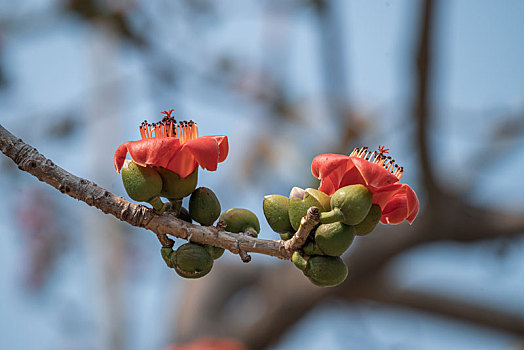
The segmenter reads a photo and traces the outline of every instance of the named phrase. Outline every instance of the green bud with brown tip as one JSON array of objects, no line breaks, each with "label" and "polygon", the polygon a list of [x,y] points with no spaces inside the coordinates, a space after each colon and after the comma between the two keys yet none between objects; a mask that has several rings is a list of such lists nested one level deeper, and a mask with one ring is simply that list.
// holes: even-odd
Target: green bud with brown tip
[{"label": "green bud with brown tip", "polygon": [[121,170],[122,181],[125,189],[130,198],[136,201],[148,202],[160,195],[162,188],[162,179],[158,172],[154,168],[141,166],[132,161],[126,160]]},{"label": "green bud with brown tip", "polygon": [[237,233],[242,232],[257,237],[260,230],[260,226],[259,221],[256,215],[252,212],[250,210],[238,208],[231,208],[226,211],[220,215],[219,220],[226,222],[226,230],[233,233]]},{"label": "green bud with brown tip", "polygon": [[348,271],[347,267],[340,257],[328,256],[311,256],[307,262],[307,266],[304,273],[314,285],[328,287],[338,285],[344,281],[348,275]]},{"label": "green bud with brown tip", "polygon": [[197,185],[198,177],[198,167],[189,175],[185,178],[181,178],[178,174],[168,169],[161,167],[157,167],[156,169],[162,178],[163,184],[160,196],[170,199],[181,199],[191,194],[195,189]]},{"label": "green bud with brown tip", "polygon": [[330,204],[329,196],[323,192],[318,190],[309,188],[305,190],[303,198],[295,197],[290,198],[289,205],[289,215],[290,221],[292,226],[295,231],[299,228],[302,217],[306,216],[307,211],[310,207],[315,206],[319,209],[321,213],[325,212],[330,210],[329,202]]},{"label": "green bud with brown tip", "polygon": [[204,276],[211,271],[213,264],[213,259],[206,249],[200,245],[192,243],[186,243],[178,248],[175,254],[173,255],[171,260],[175,270],[179,275],[185,278],[199,278]]},{"label": "green bud with brown tip", "polygon": [[293,227],[291,225],[289,217],[289,198],[281,195],[269,195],[264,197],[263,206],[264,214],[268,223],[273,230],[274,231],[281,234],[293,231]]},{"label": "green bud with brown tip", "polygon": [[221,208],[219,200],[211,189],[204,187],[199,187],[192,193],[189,202],[189,212],[192,219],[204,226],[211,226],[216,220],[220,214]]},{"label": "green bud with brown tip", "polygon": [[330,203],[332,210],[321,214],[320,222],[324,224],[340,221],[348,225],[356,225],[363,221],[367,215],[371,207],[373,199],[372,192],[363,185],[359,184],[341,187],[332,195]]},{"label": "green bud with brown tip", "polygon": [[225,251],[224,248],[217,247],[210,245],[205,244],[204,247],[213,259],[215,260],[221,257]]},{"label": "green bud with brown tip", "polygon": [[315,234],[315,242],[318,247],[325,255],[336,256],[342,255],[352,243],[354,239],[354,230],[353,226],[349,226],[339,222],[327,224],[322,224],[317,227]]},{"label": "green bud with brown tip", "polygon": [[354,226],[355,234],[359,236],[364,236],[372,232],[381,219],[382,213],[380,206],[374,203],[371,207],[369,212],[364,220],[360,223]]}]

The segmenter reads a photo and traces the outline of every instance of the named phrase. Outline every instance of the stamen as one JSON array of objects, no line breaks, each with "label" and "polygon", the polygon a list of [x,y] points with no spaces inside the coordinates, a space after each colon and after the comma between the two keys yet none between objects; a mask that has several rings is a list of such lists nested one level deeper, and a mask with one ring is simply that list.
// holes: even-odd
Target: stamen
[{"label": "stamen", "polygon": [[380,144],[377,151],[368,151],[368,147],[356,148],[350,153],[350,157],[357,157],[365,160],[382,167],[389,172],[395,176],[400,180],[404,172],[403,167],[399,166],[391,156],[386,156],[387,152],[388,154],[390,150],[381,145]]}]

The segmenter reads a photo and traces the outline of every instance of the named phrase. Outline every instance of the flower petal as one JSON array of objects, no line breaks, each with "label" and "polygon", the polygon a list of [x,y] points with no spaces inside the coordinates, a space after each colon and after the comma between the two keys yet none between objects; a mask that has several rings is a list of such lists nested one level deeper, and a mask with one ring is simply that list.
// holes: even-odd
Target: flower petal
[{"label": "flower petal", "polygon": [[312,165],[312,174],[321,180],[320,188],[318,189],[331,196],[338,188],[342,187],[340,184],[342,178],[353,166],[352,162],[350,162],[350,158],[347,156],[335,154],[323,154],[314,158]]},{"label": "flower petal", "polygon": [[383,211],[381,221],[382,223],[391,224],[396,225],[394,224],[399,224],[406,219],[408,211],[407,196],[403,195],[399,195],[394,197],[388,202]]},{"label": "flower petal", "polygon": [[169,162],[178,152],[180,148],[180,141],[175,138],[152,138],[143,140],[126,142],[118,147],[114,156],[114,163],[117,171],[119,173],[128,152],[133,161],[142,166],[159,166],[168,168],[167,166]]},{"label": "flower petal", "polygon": [[205,138],[209,137],[214,138],[217,140],[219,148],[219,156],[218,161],[219,163],[225,161],[228,155],[229,149],[228,140],[227,136],[223,135],[216,135],[212,136],[204,136],[200,138]]},{"label": "flower petal", "polygon": [[353,163],[358,170],[361,174],[367,185],[375,187],[381,187],[396,183],[400,180],[397,177],[383,167],[381,166],[361,158],[355,157],[350,157]]},{"label": "flower petal", "polygon": [[[182,148],[189,150],[194,157],[197,162],[202,168],[213,171],[217,170],[218,163],[220,154],[220,143],[219,139],[213,136],[204,136],[197,139],[191,140],[182,145]],[[227,138],[226,143],[225,149],[227,149]],[[222,138],[222,143],[224,146],[224,141]],[[227,157],[227,150],[226,155]]]},{"label": "flower petal", "polygon": [[[406,220],[411,224],[417,215],[419,208],[419,201],[414,191],[406,184],[397,184],[389,186],[390,191],[386,190],[379,191],[377,196],[379,201],[381,195],[384,196],[394,192],[394,188],[397,187],[396,193],[391,197],[384,207],[381,222],[387,224],[398,224],[405,220]],[[375,201],[375,194],[374,196],[374,203]]]}]

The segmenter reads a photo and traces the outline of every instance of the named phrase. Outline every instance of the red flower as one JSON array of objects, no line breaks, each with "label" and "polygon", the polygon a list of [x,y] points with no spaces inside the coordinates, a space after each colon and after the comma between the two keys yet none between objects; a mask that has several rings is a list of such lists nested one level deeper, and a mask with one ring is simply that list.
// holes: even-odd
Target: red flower
[{"label": "red flower", "polygon": [[154,166],[161,167],[171,170],[184,178],[193,172],[198,165],[207,170],[216,171],[218,163],[224,161],[228,154],[228,138],[223,135],[199,137],[197,124],[192,121],[176,123],[171,114],[173,110],[161,112],[167,114],[161,122],[150,124],[144,121],[140,127],[142,140],[136,141],[129,141],[119,146],[114,155],[114,164],[118,174],[124,163],[127,153],[129,153],[134,162],[142,166]]},{"label": "red flower", "polygon": [[357,148],[348,156],[335,154],[323,154],[315,157],[312,163],[312,174],[321,180],[319,190],[331,195],[340,188],[354,184],[362,184],[373,192],[373,204],[378,204],[382,210],[381,223],[386,224],[398,224],[405,220],[411,224],[417,215],[419,208],[418,198],[413,190],[406,184],[398,183],[403,174],[403,167],[399,167],[391,157],[386,155],[387,149],[380,147],[378,152],[369,152],[367,146],[361,149]]}]

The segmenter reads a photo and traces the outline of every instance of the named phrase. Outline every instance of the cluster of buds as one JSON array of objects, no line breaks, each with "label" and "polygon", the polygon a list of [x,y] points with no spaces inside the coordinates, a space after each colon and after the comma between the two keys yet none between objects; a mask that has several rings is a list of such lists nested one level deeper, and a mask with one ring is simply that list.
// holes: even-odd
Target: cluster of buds
[{"label": "cluster of buds", "polygon": [[[151,123],[145,121],[138,127],[142,140],[125,142],[115,151],[115,167],[117,172],[121,172],[123,185],[130,198],[137,201],[150,203],[158,215],[167,210],[173,212],[178,218],[191,223],[194,221],[203,226],[211,226],[218,220],[231,232],[247,234],[256,237],[261,229],[257,218],[250,210],[236,208],[230,209],[221,214],[221,205],[216,195],[211,189],[204,187],[197,188],[198,178],[198,165],[208,170],[215,171],[218,163],[224,161],[228,153],[228,143],[226,135],[200,137],[197,124],[191,120],[177,122],[172,116],[173,110],[161,112],[165,115],[159,122]],[[168,239],[163,241],[161,254],[168,267],[172,268],[181,276],[187,278],[196,278],[203,277],[211,271],[214,260],[222,256],[224,249],[210,245],[203,245],[190,242],[182,245],[177,249],[173,249],[173,241]],[[182,206],[182,200],[189,196],[188,210]],[[125,159],[128,152],[133,160]],[[160,197],[168,199],[165,204]]]},{"label": "cluster of buds", "polygon": [[299,228],[302,219],[310,207],[317,207],[320,212],[319,224],[311,231],[304,246],[293,254],[292,261],[314,284],[321,286],[336,286],[346,279],[348,272],[347,266],[340,257],[350,246],[356,236],[365,236],[372,232],[379,222],[396,225],[405,219],[411,222],[418,211],[418,200],[411,189],[406,184],[397,184],[403,173],[403,168],[397,165],[391,157],[386,155],[389,150],[379,146],[377,151],[369,152],[367,147],[355,149],[350,156],[334,155],[320,155],[313,160],[312,173],[322,181],[318,190],[309,188],[305,190],[296,187],[292,189],[289,197],[278,195],[265,196],[263,207],[265,216],[270,226],[284,240],[290,239]]},{"label": "cluster of buds", "polygon": [[348,272],[347,267],[340,257],[349,247],[357,235],[361,236],[370,233],[379,222],[381,215],[380,207],[372,204],[372,193],[363,185],[357,184],[341,188],[330,197],[322,191],[310,188],[303,190],[297,187],[293,188],[289,197],[278,195],[270,195],[265,197],[263,205],[265,217],[273,230],[279,234],[283,240],[290,239],[299,228],[301,218],[305,216],[310,207],[317,207],[320,212],[320,222],[311,232],[303,248],[295,253],[292,260],[314,284],[321,286],[334,286],[344,282]]}]

